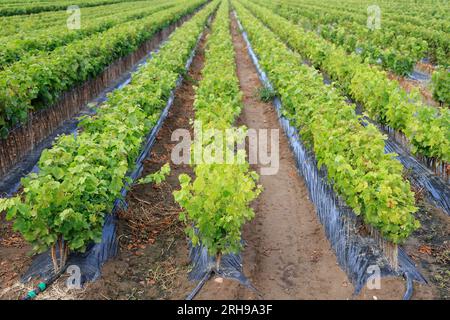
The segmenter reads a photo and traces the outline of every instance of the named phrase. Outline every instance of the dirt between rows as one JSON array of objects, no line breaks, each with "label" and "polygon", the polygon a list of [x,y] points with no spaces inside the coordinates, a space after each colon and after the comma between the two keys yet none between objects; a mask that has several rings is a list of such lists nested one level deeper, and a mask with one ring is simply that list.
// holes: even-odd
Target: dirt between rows
[{"label": "dirt between rows", "polygon": [[[279,150],[280,156],[279,171],[274,175],[261,176],[260,181],[265,190],[252,205],[255,211],[255,219],[243,227],[243,238],[246,243],[243,253],[244,272],[258,291],[254,292],[232,280],[217,278],[210,279],[195,299],[401,299],[405,289],[404,281],[397,278],[382,279],[381,290],[369,290],[365,287],[359,296],[353,296],[354,289],[343,270],[339,266],[310,200],[303,179],[298,175],[293,157],[272,105],[260,101],[256,91],[262,86],[233,16],[232,19],[232,34],[236,55],[237,71],[243,96],[244,109],[236,124],[256,129],[278,129],[280,138]],[[185,299],[197,284],[187,280],[190,267],[188,243],[184,233],[184,227],[178,220],[180,209],[173,199],[172,191],[179,188],[178,176],[182,173],[194,175],[190,166],[171,164],[172,171],[167,180],[160,185],[138,185],[128,193],[129,210],[120,213],[118,236],[120,244],[119,256],[104,265],[101,278],[95,282],[86,284],[82,290],[68,290],[65,285],[65,277],[61,278],[47,291],[40,295],[39,299]],[[201,78],[201,73],[204,63],[204,50],[208,32],[202,38],[189,71],[175,95],[174,103],[164,124],[157,137],[155,145],[145,163],[143,175],[157,171],[161,166],[170,161],[171,152],[176,143],[171,141],[172,132],[179,128],[192,129],[190,120],[194,118],[195,87]],[[15,299],[32,287],[17,283],[17,278],[31,261],[24,253],[28,249],[19,236],[11,232],[9,227],[1,231],[2,239],[12,239],[8,247],[0,242],[0,287],[0,299]],[[414,299],[430,299],[438,297],[430,287],[415,285]],[[262,166],[258,164],[252,168],[259,172]]]}]

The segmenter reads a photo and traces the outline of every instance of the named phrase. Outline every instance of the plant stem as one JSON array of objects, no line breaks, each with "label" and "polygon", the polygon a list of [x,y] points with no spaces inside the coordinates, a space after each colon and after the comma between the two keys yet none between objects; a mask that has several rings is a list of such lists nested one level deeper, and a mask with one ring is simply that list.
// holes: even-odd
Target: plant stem
[{"label": "plant stem", "polygon": [[53,244],[51,248],[51,255],[54,271],[55,275],[59,270],[58,269],[58,265],[56,253],[56,244]]},{"label": "plant stem", "polygon": [[63,268],[66,265],[67,261],[68,254],[69,252],[69,248],[68,244],[65,244],[64,251],[64,258],[63,262],[64,262],[62,266]]},{"label": "plant stem", "polygon": [[220,268],[221,259],[222,257],[222,253],[220,251],[218,254],[217,252],[216,259],[216,268],[218,272]]}]

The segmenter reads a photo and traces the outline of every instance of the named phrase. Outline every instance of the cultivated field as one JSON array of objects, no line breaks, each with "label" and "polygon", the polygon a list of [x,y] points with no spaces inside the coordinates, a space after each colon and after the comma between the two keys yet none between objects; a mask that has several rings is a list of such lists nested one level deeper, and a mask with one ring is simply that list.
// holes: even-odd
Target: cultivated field
[{"label": "cultivated field", "polygon": [[381,299],[450,299],[450,19],[450,6],[447,1],[381,0],[93,0],[0,0],[0,299]]}]

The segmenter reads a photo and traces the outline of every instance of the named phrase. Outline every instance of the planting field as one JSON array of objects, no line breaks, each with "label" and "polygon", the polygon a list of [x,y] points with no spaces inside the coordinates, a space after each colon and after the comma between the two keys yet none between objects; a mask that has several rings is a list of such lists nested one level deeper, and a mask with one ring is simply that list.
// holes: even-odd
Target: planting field
[{"label": "planting field", "polygon": [[357,299],[450,299],[450,7],[447,1],[431,0],[364,1],[258,0],[87,0],[74,1],[0,0],[0,299]]}]

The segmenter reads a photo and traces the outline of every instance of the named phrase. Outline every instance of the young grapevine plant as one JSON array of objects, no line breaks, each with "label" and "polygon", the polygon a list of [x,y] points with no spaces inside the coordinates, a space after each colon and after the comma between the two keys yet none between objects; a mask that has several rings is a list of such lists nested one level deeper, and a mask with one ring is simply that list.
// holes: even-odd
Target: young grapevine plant
[{"label": "young grapevine plant", "polygon": [[[239,162],[239,159],[245,159],[245,150],[240,150],[233,156],[235,160],[230,163],[206,163],[196,164],[194,168],[195,180],[184,174],[179,177],[181,189],[174,192],[174,198],[185,211],[180,214],[180,219],[187,224],[186,231],[194,246],[200,244],[205,246],[210,254],[217,257],[217,266],[220,266],[220,259],[222,254],[237,253],[241,250],[241,230],[244,223],[254,217],[254,212],[249,205],[260,193],[262,189],[257,185],[258,175],[250,169],[249,164],[245,161]],[[220,130],[229,129],[242,108],[238,79],[236,73],[233,47],[230,30],[229,9],[229,1],[222,1],[212,28],[212,32],[208,38],[204,68],[202,72],[202,78],[196,91],[196,99],[194,105],[196,112],[196,120],[201,121],[204,128],[214,128]],[[194,142],[192,149],[196,150],[208,147],[216,142],[214,139],[201,142]],[[196,148],[196,143],[201,144],[200,148]],[[224,149],[230,147],[225,144]]]},{"label": "young grapevine plant", "polygon": [[254,217],[254,211],[248,206],[261,193],[261,188],[256,185],[259,176],[250,170],[248,162],[240,165],[232,164],[215,164],[199,165],[194,168],[196,177],[194,181],[186,174],[180,175],[181,190],[174,193],[175,199],[186,212],[180,214],[180,220],[187,223],[186,231],[194,246],[199,244],[199,239],[208,250],[211,255],[234,253],[240,252],[241,246],[241,233],[242,225]]}]

